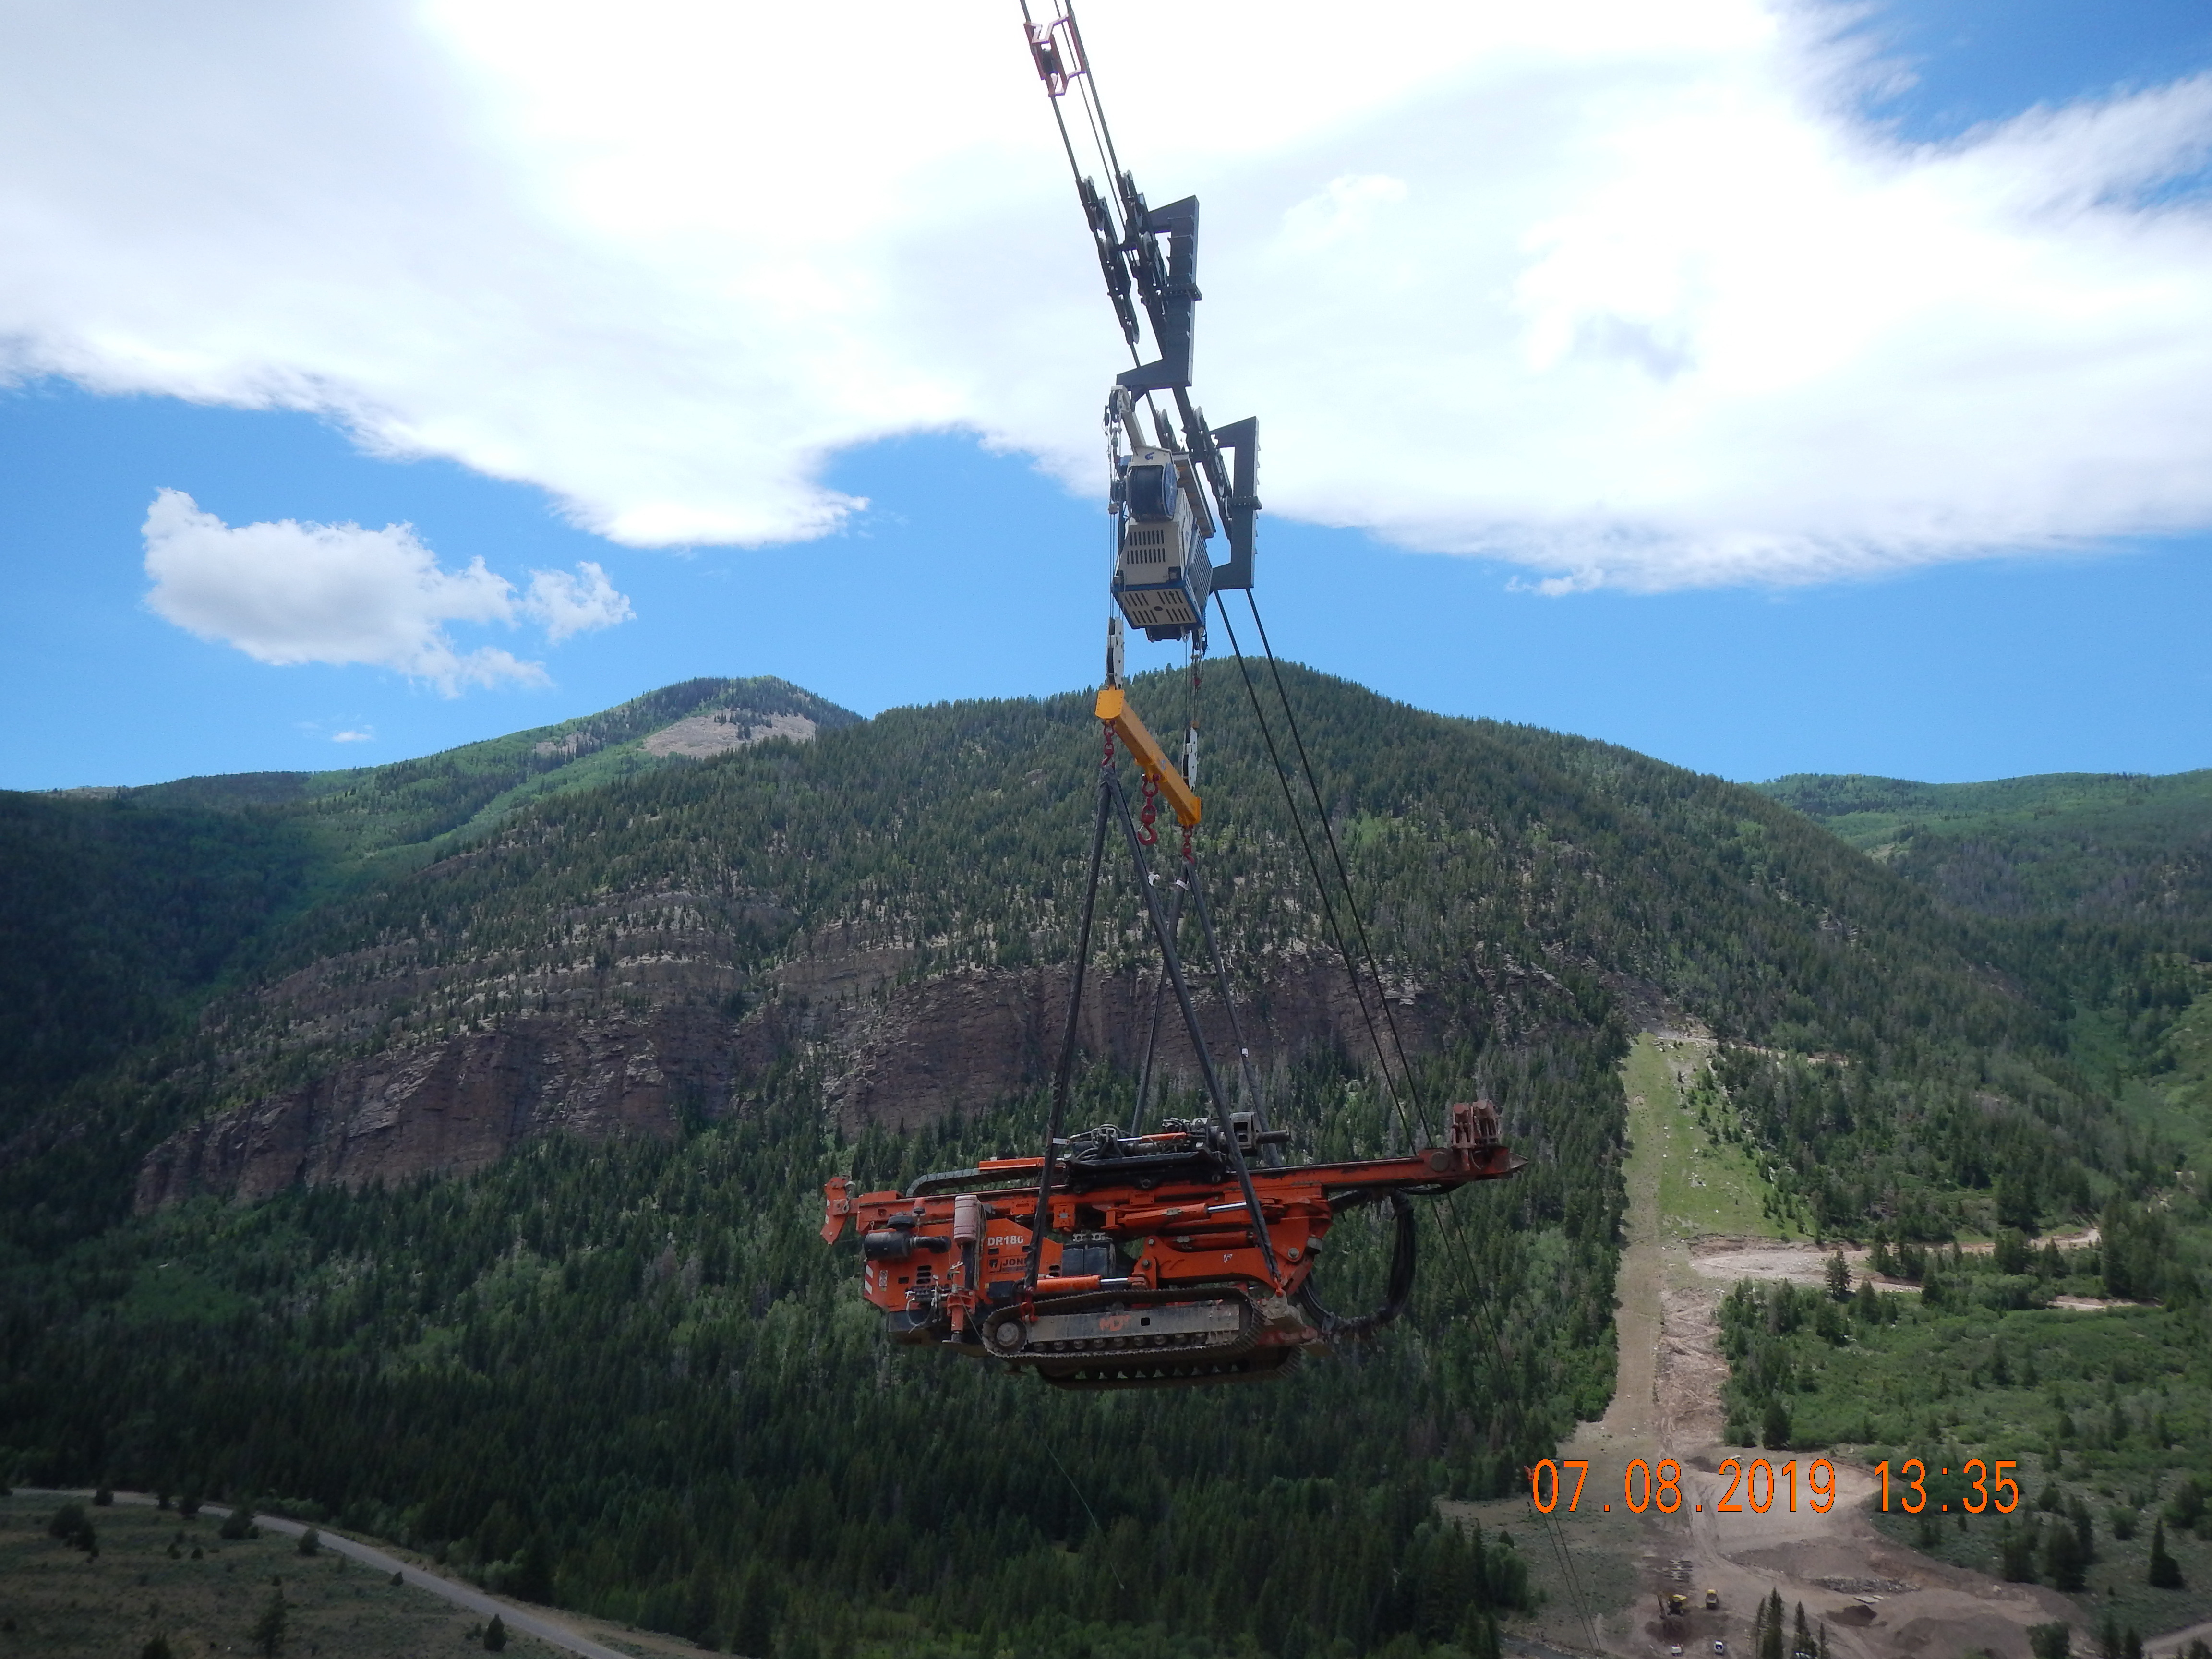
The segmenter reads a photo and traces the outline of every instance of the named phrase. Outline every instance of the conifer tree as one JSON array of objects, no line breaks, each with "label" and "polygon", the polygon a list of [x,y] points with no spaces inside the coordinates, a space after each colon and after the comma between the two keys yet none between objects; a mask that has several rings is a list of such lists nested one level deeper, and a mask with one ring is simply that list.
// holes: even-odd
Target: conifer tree
[{"label": "conifer tree", "polygon": [[286,1638],[289,1610],[280,1586],[272,1590],[252,1629],[252,1638],[257,1649],[267,1659],[275,1659],[281,1654]]},{"label": "conifer tree", "polygon": [[2041,1565],[2044,1575],[2054,1587],[2066,1593],[2077,1593],[2085,1586],[2087,1563],[2082,1558],[2077,1534],[2074,1528],[2063,1523],[2051,1527],[2046,1534]]},{"label": "conifer tree", "polygon": [[2184,1578],[2178,1562],[2167,1549],[2165,1534],[2165,1521],[2162,1516],[2155,1522],[2147,1571],[2147,1582],[2153,1587],[2166,1589],[2179,1589],[2184,1587]]}]

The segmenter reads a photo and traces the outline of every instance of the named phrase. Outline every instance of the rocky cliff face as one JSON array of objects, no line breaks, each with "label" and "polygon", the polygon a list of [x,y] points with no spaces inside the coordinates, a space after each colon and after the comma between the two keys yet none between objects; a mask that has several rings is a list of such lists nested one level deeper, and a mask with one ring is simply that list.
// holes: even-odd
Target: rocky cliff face
[{"label": "rocky cliff face", "polygon": [[[815,1066],[842,1127],[915,1128],[952,1111],[983,1109],[1048,1081],[1065,1016],[1069,977],[1064,967],[1016,972],[969,969],[904,981],[912,948],[839,928],[801,940],[779,967],[752,987],[707,951],[626,958],[592,987],[587,966],[548,977],[571,983],[507,988],[538,1009],[446,1035],[422,1034],[337,1066],[309,1085],[274,1091],[188,1127],[159,1145],[142,1164],[135,1196],[141,1212],[206,1191],[254,1200],[296,1183],[356,1185],[482,1169],[531,1137],[562,1132],[601,1139],[674,1134],[686,1116],[743,1113],[772,1062],[795,1056]],[[1322,1043],[1364,1051],[1366,1026],[1340,969],[1310,957],[1286,963],[1240,1017],[1260,1067]],[[433,988],[415,978],[378,977],[353,959],[319,963],[270,988],[263,1002],[289,1015],[291,1030],[325,1038],[368,1026],[392,996],[419,998]],[[1093,971],[1085,993],[1080,1040],[1085,1051],[1133,1066],[1154,1000],[1154,974]],[[1158,1060],[1170,1079],[1195,1084],[1196,1059],[1170,996],[1163,1005]],[[1434,996],[1401,987],[1394,1010],[1403,1037],[1417,1048],[1431,1042],[1439,1019]],[[1229,1016],[1209,988],[1197,994],[1208,1046],[1228,1077],[1237,1053]],[[471,1001],[480,1006],[500,975],[480,972]]]},{"label": "rocky cliff face", "polygon": [[681,1083],[698,1084],[722,1061],[711,1030],[671,1011],[648,1020],[535,1020],[352,1061],[307,1086],[277,1093],[193,1125],[158,1146],[141,1167],[134,1202],[141,1212],[206,1189],[256,1200],[293,1184],[396,1182],[417,1175],[479,1170],[532,1135],[565,1130],[597,1139],[668,1134],[677,1121]]}]

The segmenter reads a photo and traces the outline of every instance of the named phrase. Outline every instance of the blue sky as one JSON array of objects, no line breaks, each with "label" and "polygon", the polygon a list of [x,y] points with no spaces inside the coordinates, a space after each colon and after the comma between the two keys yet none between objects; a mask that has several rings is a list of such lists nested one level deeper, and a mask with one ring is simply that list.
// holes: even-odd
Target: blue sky
[{"label": "blue sky", "polygon": [[[762,495],[866,498],[825,534],[742,546],[713,544],[712,514],[748,510],[695,490],[686,500],[708,534],[640,532],[648,513],[592,474],[590,457],[506,467],[543,483],[486,477],[491,440],[380,434],[356,408],[235,407],[276,399],[216,385],[118,393],[113,368],[63,373],[29,353],[0,404],[0,561],[15,599],[0,615],[0,787],[43,788],[227,771],[373,763],[571,716],[691,675],[776,673],[862,711],[944,698],[1043,693],[1088,683],[1099,651],[1106,520],[1053,434],[940,432],[818,442],[803,489],[764,473]],[[1365,528],[1325,528],[1284,513],[1263,520],[1260,592],[1279,651],[1427,708],[1523,721],[1616,741],[1685,765],[1748,781],[1796,771],[1866,771],[1948,781],[2051,770],[2171,771],[2212,764],[2212,543],[2186,503],[2136,515],[2101,476],[2084,484],[2104,515],[2070,519],[2060,501],[2009,551],[1984,530],[1968,552],[1853,529],[1875,551],[1821,580],[1792,549],[1818,544],[1820,525],[1775,539],[1771,566],[1721,567],[1702,549],[1727,539],[1693,526],[1672,565],[1600,569],[1527,551],[1415,552],[1461,534],[1370,516]],[[158,489],[185,493],[222,538],[249,525],[409,525],[441,574],[483,562],[503,621],[448,611],[422,625],[463,653],[493,647],[539,672],[496,670],[443,687],[409,659],[273,662],[239,648],[245,625],[177,599],[153,606],[143,526]],[[1923,0],[1875,12],[1863,27],[1911,76],[1861,91],[1858,118],[1901,145],[1946,143],[2030,109],[2165,85],[2212,66],[2212,7],[2148,0],[2107,5]],[[629,603],[629,618],[553,638],[530,610],[532,572],[574,572],[588,561]],[[1262,492],[1314,517],[1360,523],[1322,491],[1269,474]],[[2197,186],[2169,168],[2153,192],[2187,203]],[[1050,228],[1082,254],[1080,227],[1062,202]],[[1295,434],[1269,467],[1299,468]]]}]

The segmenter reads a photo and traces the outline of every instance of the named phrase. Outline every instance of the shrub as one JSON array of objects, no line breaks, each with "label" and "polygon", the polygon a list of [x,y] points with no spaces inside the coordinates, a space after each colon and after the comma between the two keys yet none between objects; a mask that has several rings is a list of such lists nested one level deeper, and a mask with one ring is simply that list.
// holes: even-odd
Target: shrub
[{"label": "shrub", "polygon": [[501,1617],[495,1613],[483,1633],[483,1644],[488,1651],[497,1653],[502,1651],[507,1644],[507,1632]]},{"label": "shrub", "polygon": [[64,1506],[50,1519],[47,1528],[49,1535],[85,1553],[88,1558],[96,1559],[100,1553],[96,1532],[92,1522],[81,1505],[71,1504]]},{"label": "shrub", "polygon": [[113,1492],[111,1486],[102,1483],[95,1491],[92,1501],[95,1506],[105,1507],[112,1506],[113,1503]]},{"label": "shrub", "polygon": [[310,1526],[300,1536],[297,1545],[297,1553],[303,1557],[313,1557],[319,1554],[320,1547],[319,1532],[316,1528]]},{"label": "shrub", "polygon": [[2196,1476],[2191,1475],[2184,1480],[2166,1507],[2165,1516],[2178,1528],[2191,1528],[2207,1510],[2207,1499],[2203,1486]]},{"label": "shrub", "polygon": [[241,1540],[254,1535],[253,1514],[250,1505],[241,1501],[234,1506],[219,1528],[219,1537],[228,1540]]}]

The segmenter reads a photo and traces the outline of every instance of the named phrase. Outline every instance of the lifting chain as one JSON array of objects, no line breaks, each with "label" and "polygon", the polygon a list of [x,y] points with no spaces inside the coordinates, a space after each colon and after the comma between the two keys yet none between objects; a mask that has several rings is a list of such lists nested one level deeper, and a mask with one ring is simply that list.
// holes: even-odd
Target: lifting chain
[{"label": "lifting chain", "polygon": [[1144,845],[1149,847],[1157,843],[1158,836],[1155,828],[1157,798],[1159,793],[1157,780],[1148,770],[1143,776],[1143,804],[1139,816],[1139,828],[1137,839]]}]

